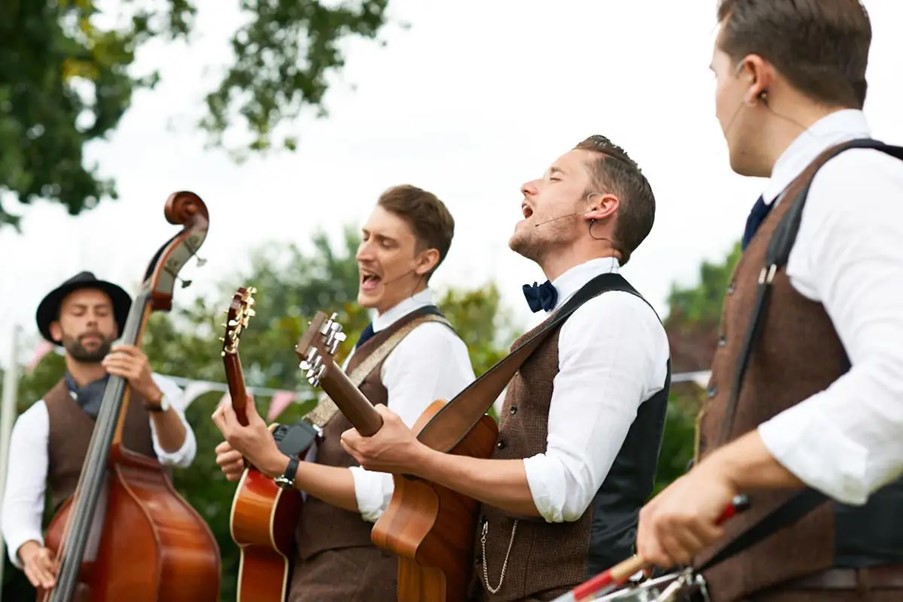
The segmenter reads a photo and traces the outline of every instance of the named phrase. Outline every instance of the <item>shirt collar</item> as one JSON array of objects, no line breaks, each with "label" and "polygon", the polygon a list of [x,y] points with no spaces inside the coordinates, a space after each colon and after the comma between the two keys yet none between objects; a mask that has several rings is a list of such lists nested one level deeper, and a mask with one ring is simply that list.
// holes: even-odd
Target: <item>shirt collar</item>
[{"label": "shirt collar", "polygon": [[781,155],[773,167],[771,176],[766,183],[762,194],[763,200],[767,205],[773,202],[802,171],[822,152],[831,146],[859,138],[871,137],[870,131],[863,112],[855,109],[844,109],[825,116],[799,135]]},{"label": "shirt collar", "polygon": [[373,326],[374,332],[378,332],[387,328],[403,317],[414,311],[429,305],[433,305],[433,295],[431,289],[427,288],[407,298],[383,313],[376,316],[373,320]]},{"label": "shirt collar", "polygon": [[552,282],[558,294],[556,304],[552,311],[557,309],[568,300],[587,283],[598,275],[605,273],[618,273],[619,261],[616,257],[605,257],[595,258],[571,268],[562,274]]}]

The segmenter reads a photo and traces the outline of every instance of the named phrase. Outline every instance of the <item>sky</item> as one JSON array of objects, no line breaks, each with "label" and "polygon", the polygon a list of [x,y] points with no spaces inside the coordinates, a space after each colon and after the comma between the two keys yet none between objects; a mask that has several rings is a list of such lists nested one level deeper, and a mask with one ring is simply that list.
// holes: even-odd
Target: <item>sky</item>
[{"label": "sky", "polygon": [[[163,219],[163,202],[172,191],[187,189],[201,195],[210,210],[210,232],[200,254],[208,261],[203,268],[187,267],[181,272],[195,284],[175,292],[174,304],[186,304],[197,294],[229,304],[218,284],[246,262],[252,248],[289,241],[308,249],[311,233],[320,228],[337,237],[344,225],[361,226],[382,190],[406,182],[436,192],[456,218],[456,236],[447,260],[433,279],[434,288],[477,287],[493,280],[520,324],[530,319],[519,285],[545,279],[536,265],[508,250],[507,241],[520,214],[520,184],[541,175],[550,163],[588,135],[602,133],[627,150],[649,178],[657,199],[656,225],[623,272],[664,317],[671,286],[695,284],[701,261],[720,261],[741,234],[748,211],[764,180],[740,177],[730,170],[724,141],[714,114],[714,78],[708,68],[715,31],[715,0],[684,2],[665,0],[455,0],[391,0],[383,46],[367,39],[347,42],[346,68],[334,78],[326,97],[327,119],[304,115],[290,126],[301,137],[298,151],[257,156],[236,165],[223,150],[210,149],[194,124],[203,112],[203,99],[229,60],[228,37],[243,19],[234,2],[199,1],[198,29],[188,44],[154,42],[140,50],[136,70],[160,69],[162,81],[154,90],[138,92],[115,132],[86,151],[103,176],[116,178],[120,198],[74,218],[52,202],[20,206],[6,198],[4,207],[23,214],[21,233],[0,228],[0,364],[6,363],[10,329],[21,327],[24,355],[38,339],[33,313],[42,296],[67,278],[86,268],[134,293],[152,253],[177,230]],[[864,109],[876,138],[903,143],[903,1],[865,0],[875,30],[868,72],[869,96]]]}]

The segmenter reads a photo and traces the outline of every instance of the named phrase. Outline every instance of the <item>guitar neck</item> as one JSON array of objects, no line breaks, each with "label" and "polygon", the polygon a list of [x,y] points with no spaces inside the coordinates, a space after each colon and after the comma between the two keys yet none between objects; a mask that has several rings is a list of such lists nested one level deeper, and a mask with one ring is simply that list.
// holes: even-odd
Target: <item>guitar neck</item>
[{"label": "guitar neck", "polygon": [[323,359],[327,366],[327,370],[320,380],[320,385],[333,401],[342,413],[358,431],[362,436],[372,436],[382,427],[382,418],[373,405],[350,380],[342,369],[335,364],[330,356]]},{"label": "guitar neck", "polygon": [[248,421],[246,413],[246,405],[248,401],[240,358],[237,351],[233,353],[224,353],[223,360],[232,407],[236,414],[240,424],[244,426],[248,426]]}]

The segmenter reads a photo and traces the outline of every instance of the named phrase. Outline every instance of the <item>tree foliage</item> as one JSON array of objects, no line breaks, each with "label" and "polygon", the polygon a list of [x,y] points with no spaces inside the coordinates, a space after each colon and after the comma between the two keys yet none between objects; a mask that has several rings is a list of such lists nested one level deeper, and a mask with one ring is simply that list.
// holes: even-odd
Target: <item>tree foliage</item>
[{"label": "tree foliage", "polygon": [[[188,39],[193,31],[197,0],[120,0],[112,5],[92,0],[62,0],[52,1],[4,0],[0,5],[0,126],[0,191],[7,190],[22,204],[41,198],[62,203],[72,215],[95,206],[104,197],[117,197],[114,182],[101,176],[96,165],[85,165],[83,150],[87,143],[104,137],[116,127],[136,90],[153,86],[166,71],[134,74],[132,67],[137,49],[152,39]],[[317,0],[241,0],[240,7],[247,19],[231,38],[232,58],[218,86],[206,95],[207,112],[200,123],[216,146],[223,143],[222,133],[232,126],[251,135],[243,150],[260,151],[270,148],[273,130],[308,106],[322,114],[328,75],[345,64],[340,42],[350,36],[375,37],[384,23],[387,0],[348,0],[340,3]],[[17,223],[17,217],[0,208],[0,226]],[[293,136],[284,136],[279,146],[293,150],[297,142]]]},{"label": "tree foliage", "polygon": [[[716,347],[723,300],[741,251],[739,243],[734,245],[724,260],[718,263],[705,262],[700,266],[698,283],[688,287],[673,286],[669,298],[669,314],[665,322],[671,353],[672,372],[700,371],[708,370]],[[680,383],[672,386],[664,439],[657,476],[656,488],[661,489],[685,472],[694,453],[696,416],[704,394],[694,383]]]}]

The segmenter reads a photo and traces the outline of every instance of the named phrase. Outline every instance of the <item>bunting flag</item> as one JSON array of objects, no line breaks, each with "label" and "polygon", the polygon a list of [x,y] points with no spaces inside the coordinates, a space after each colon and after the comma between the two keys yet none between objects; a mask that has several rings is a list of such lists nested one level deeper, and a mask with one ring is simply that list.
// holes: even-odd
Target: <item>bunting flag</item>
[{"label": "bunting flag", "polygon": [[190,381],[185,386],[183,392],[184,404],[186,408],[197,398],[204,394],[217,389],[214,384],[206,381]]},{"label": "bunting flag", "polygon": [[292,391],[280,390],[273,394],[270,403],[267,414],[267,421],[272,422],[292,403],[296,400],[296,393]]},{"label": "bunting flag", "polygon": [[[271,397],[266,417],[269,422],[275,421],[282,412],[293,403],[300,403],[310,399],[294,391],[251,386],[247,387],[248,393],[256,397]],[[192,379],[178,376],[160,375],[173,381],[182,388],[186,407],[203,395],[212,391],[223,391],[224,395],[218,403],[231,403],[231,399],[228,393],[228,387],[226,383]],[[710,375],[710,370],[676,373],[672,375],[672,383],[691,382],[702,388],[706,388]],[[53,344],[45,340],[41,339],[33,350],[32,356],[26,367],[27,371],[31,371],[36,367],[43,357],[55,349]],[[497,412],[500,412],[504,399],[504,391],[493,404]]]}]

